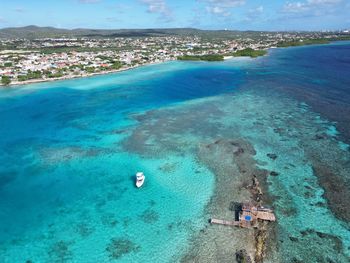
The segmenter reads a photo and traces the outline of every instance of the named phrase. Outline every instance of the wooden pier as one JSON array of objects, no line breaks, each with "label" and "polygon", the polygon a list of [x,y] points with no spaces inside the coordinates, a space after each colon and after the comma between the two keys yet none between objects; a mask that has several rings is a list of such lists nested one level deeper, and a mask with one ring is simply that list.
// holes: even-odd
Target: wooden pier
[{"label": "wooden pier", "polygon": [[239,222],[238,221],[234,221],[224,220],[212,218],[211,220],[210,218],[210,223],[213,224],[225,225],[230,226],[239,226]]},{"label": "wooden pier", "polygon": [[213,218],[209,220],[211,224],[216,224],[230,226],[236,226],[246,228],[253,228],[258,227],[258,222],[259,220],[272,222],[277,220],[274,214],[272,209],[263,207],[261,206],[254,206],[250,204],[241,204],[237,210],[234,212],[236,213],[235,218],[239,220],[234,221],[218,219]]}]

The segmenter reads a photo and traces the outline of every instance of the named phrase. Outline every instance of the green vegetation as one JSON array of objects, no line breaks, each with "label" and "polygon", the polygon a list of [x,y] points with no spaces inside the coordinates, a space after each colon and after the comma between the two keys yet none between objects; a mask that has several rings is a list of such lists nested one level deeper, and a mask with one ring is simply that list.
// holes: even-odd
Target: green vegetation
[{"label": "green vegetation", "polygon": [[240,50],[232,54],[234,57],[238,57],[245,56],[255,58],[261,56],[263,56],[267,54],[267,51],[265,50],[255,50],[251,48],[245,48],[247,49]]},{"label": "green vegetation", "polygon": [[281,42],[277,44],[277,47],[283,47],[300,46],[306,45],[321,44],[326,44],[330,43],[330,40],[322,38],[318,39],[307,39],[300,41],[301,40],[295,41],[293,41]]},{"label": "green vegetation", "polygon": [[28,71],[27,75],[22,75],[18,76],[18,81],[24,81],[32,79],[37,79],[42,78],[42,73],[39,71]]},{"label": "green vegetation", "polygon": [[18,78],[18,81],[24,81],[28,80],[28,79],[26,75],[20,75],[16,78]]},{"label": "green vegetation", "polygon": [[95,67],[86,67],[84,68],[87,73],[95,73],[96,69]]},{"label": "green vegetation", "polygon": [[6,62],[5,64],[4,62],[4,67],[12,67],[13,64],[10,62]]},{"label": "green vegetation", "polygon": [[60,71],[59,71],[55,73],[50,72],[46,72],[46,76],[49,78],[58,78],[63,77],[63,73]]},{"label": "green vegetation", "polygon": [[1,79],[1,83],[4,85],[9,85],[11,82],[11,80],[9,76],[2,76]]},{"label": "green vegetation", "polygon": [[111,67],[111,69],[116,70],[121,68],[122,67],[122,63],[118,61],[119,62],[114,62]]},{"label": "green vegetation", "polygon": [[215,61],[222,61],[224,60],[224,56],[222,55],[212,54],[214,55],[188,55],[180,56],[177,58],[178,60],[191,61],[210,61],[208,62]]}]

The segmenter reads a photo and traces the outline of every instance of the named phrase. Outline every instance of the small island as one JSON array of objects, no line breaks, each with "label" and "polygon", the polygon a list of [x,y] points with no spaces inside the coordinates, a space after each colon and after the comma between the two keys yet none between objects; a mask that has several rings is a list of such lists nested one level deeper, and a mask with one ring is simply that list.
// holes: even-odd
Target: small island
[{"label": "small island", "polygon": [[222,61],[224,60],[224,56],[223,55],[215,54],[212,54],[208,55],[190,55],[178,56],[177,58],[178,60],[191,61],[210,61],[208,62],[217,61]]},{"label": "small island", "polygon": [[248,57],[255,58],[261,56],[263,56],[267,54],[267,50],[255,50],[251,48],[246,48],[242,50],[239,50],[236,52],[232,54],[232,56],[237,57]]}]

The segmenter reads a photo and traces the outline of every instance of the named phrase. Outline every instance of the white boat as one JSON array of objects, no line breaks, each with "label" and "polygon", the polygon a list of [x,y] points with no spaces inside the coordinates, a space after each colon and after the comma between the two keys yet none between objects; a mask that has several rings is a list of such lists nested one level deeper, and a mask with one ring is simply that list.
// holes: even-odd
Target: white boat
[{"label": "white boat", "polygon": [[143,185],[145,180],[145,176],[144,176],[143,172],[137,172],[136,175],[136,187],[139,188]]}]

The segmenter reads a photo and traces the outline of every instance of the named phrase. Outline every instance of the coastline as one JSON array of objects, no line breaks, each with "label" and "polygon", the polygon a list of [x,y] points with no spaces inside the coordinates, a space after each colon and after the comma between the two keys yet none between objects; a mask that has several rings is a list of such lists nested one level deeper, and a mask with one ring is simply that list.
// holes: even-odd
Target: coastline
[{"label": "coastline", "polygon": [[[179,61],[176,59],[169,59],[165,60],[156,62],[152,62],[144,64],[122,68],[114,70],[103,71],[91,73],[87,73],[80,75],[71,75],[65,76],[58,78],[34,79],[24,81],[20,81],[12,82],[7,85],[0,83],[0,87],[10,87],[31,84],[49,82],[64,80],[68,80],[72,79],[81,78],[91,77],[100,75],[111,74],[125,71],[135,69],[140,67],[163,63],[171,61]],[[271,47],[267,49],[268,53],[261,56],[261,57],[268,56],[271,49],[276,49],[297,48],[308,47],[324,45],[330,45],[341,42],[349,42],[349,40],[335,40],[328,43],[322,43],[308,44],[296,46],[275,47]],[[223,56],[223,61],[240,58],[256,58],[260,57],[260,56],[256,57],[242,56]],[[208,62],[206,61],[200,61],[203,62]]]},{"label": "coastline", "polygon": [[[0,88],[7,88],[31,84],[50,82],[60,81],[67,80],[75,79],[92,77],[102,75],[112,74],[126,71],[143,67],[147,66],[160,64],[172,61],[180,61],[176,59],[170,59],[168,60],[161,61],[155,62],[150,62],[150,63],[127,67],[114,70],[103,71],[91,73],[88,73],[80,75],[69,75],[57,78],[34,79],[23,81],[19,81],[11,82],[10,84],[6,85],[0,83]],[[251,57],[239,56],[241,57],[228,56],[224,56],[224,60],[219,62],[223,62],[228,60],[249,58]],[[196,62],[209,62],[207,61],[195,61]],[[193,61],[189,61],[189,62],[193,62]]]},{"label": "coastline", "polygon": [[152,62],[145,64],[134,66],[127,67],[114,70],[103,71],[91,73],[88,73],[80,75],[69,75],[57,78],[36,79],[33,79],[24,81],[20,81],[12,82],[8,85],[4,85],[0,83],[0,88],[12,87],[17,86],[32,84],[38,83],[51,82],[58,81],[75,79],[91,77],[95,76],[111,74],[130,70],[146,66],[155,65],[165,63],[171,61],[175,61],[177,60],[169,59],[171,60],[167,60],[156,62]]},{"label": "coastline", "polygon": [[[88,73],[81,75],[71,75],[65,76],[58,78],[35,79],[33,79],[24,81],[20,81],[12,82],[8,85],[4,85],[0,83],[0,88],[12,87],[17,86],[25,85],[38,83],[51,82],[58,81],[75,79],[91,77],[95,76],[111,74],[126,71],[143,67],[147,66],[160,64],[172,61],[179,61],[175,59],[168,59],[170,60],[166,60],[157,62],[151,62],[149,63],[136,66],[133,66],[122,68],[115,70],[104,71],[92,73]],[[228,56],[223,58],[225,59],[224,60],[234,59],[238,57]],[[204,62],[206,61],[201,61]]]},{"label": "coastline", "polygon": [[[166,60],[157,62],[151,62],[149,63],[136,66],[132,66],[119,69],[115,70],[104,71],[92,73],[88,73],[81,75],[71,75],[65,76],[58,78],[35,79],[31,79],[31,80],[11,82],[10,84],[6,85],[4,85],[0,83],[0,88],[9,88],[17,86],[40,83],[51,82],[67,80],[75,79],[92,77],[101,75],[105,75],[117,73],[135,69],[152,65],[155,65],[164,63],[172,61],[179,61],[175,59],[168,59],[170,60]],[[222,62],[229,60],[235,59],[250,58],[248,57],[243,57],[225,56],[223,61]],[[197,62],[208,62],[206,61],[194,61]]]}]

